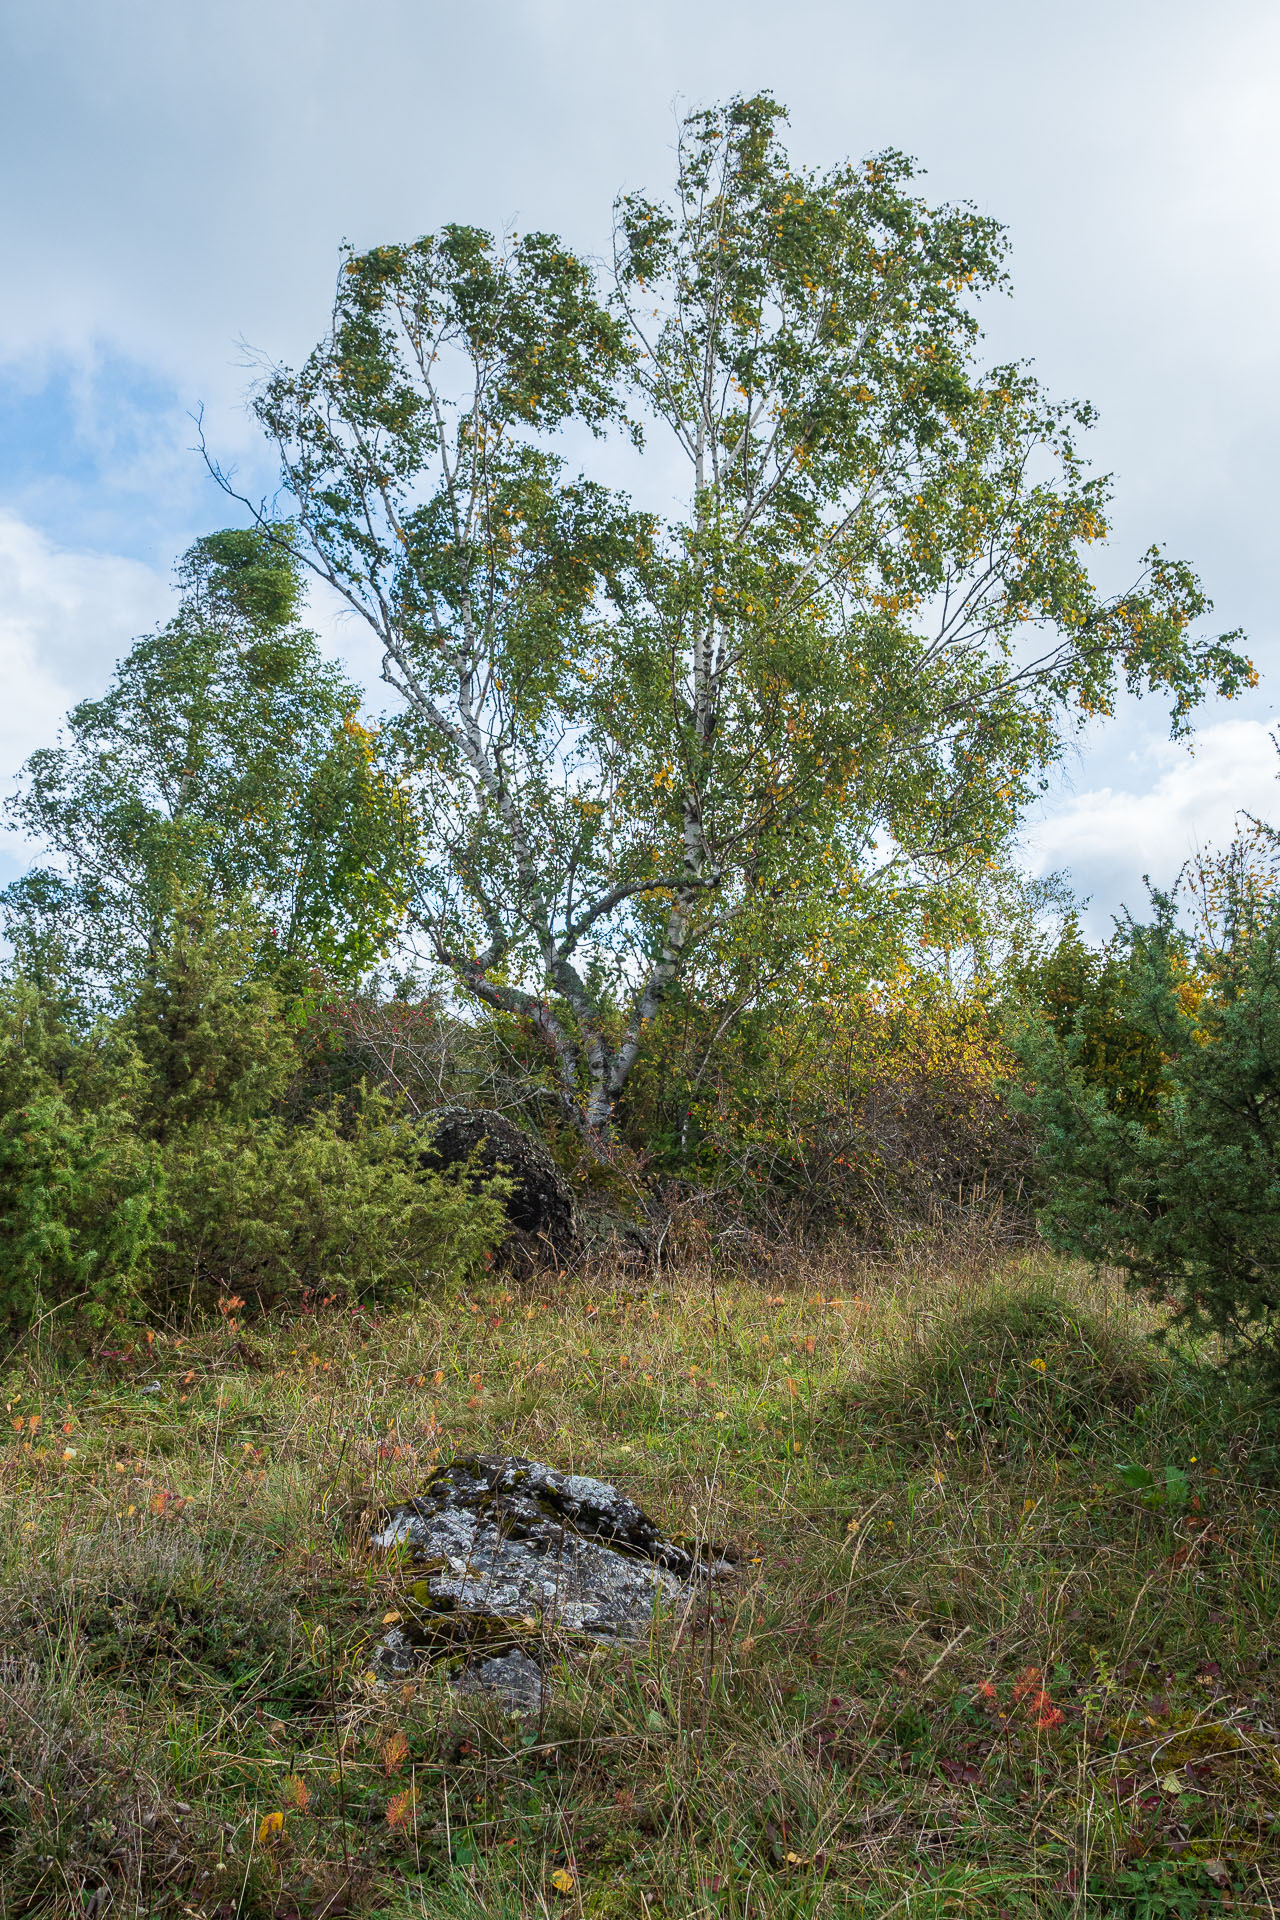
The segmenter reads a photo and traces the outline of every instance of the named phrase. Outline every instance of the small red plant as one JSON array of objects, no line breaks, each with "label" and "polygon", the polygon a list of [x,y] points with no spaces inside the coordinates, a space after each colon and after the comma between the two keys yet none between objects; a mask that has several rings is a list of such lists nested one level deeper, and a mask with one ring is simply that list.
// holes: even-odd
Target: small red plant
[{"label": "small red plant", "polygon": [[[1020,1715],[1039,1730],[1050,1731],[1064,1724],[1066,1715],[1053,1701],[1040,1668],[1028,1666],[1014,1681],[1010,1694],[1008,1711],[1001,1711],[1000,1718],[1006,1720]],[[978,1686],[978,1699],[998,1705],[999,1691],[994,1683],[987,1681]]]}]

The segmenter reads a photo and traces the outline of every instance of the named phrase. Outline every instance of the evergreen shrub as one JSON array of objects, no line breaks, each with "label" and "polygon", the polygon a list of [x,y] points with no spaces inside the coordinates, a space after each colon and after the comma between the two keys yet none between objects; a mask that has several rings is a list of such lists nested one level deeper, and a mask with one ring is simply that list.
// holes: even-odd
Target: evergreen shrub
[{"label": "evergreen shrub", "polygon": [[1133,1286],[1169,1304],[1176,1324],[1221,1336],[1229,1356],[1253,1360],[1267,1375],[1280,1378],[1280,904],[1269,892],[1244,883],[1227,862],[1222,873],[1221,911],[1198,938],[1179,925],[1172,901],[1156,894],[1150,924],[1124,923],[1114,944],[1112,1028],[1131,1036],[1126,1058],[1143,1062],[1139,1075],[1099,1073],[1089,1003],[1064,1024],[1042,1011],[1027,1018],[1017,1043],[1029,1084],[1022,1098],[1037,1128],[1039,1169],[1047,1184],[1040,1225],[1051,1245],[1121,1271]]},{"label": "evergreen shrub", "polygon": [[384,1093],[359,1081],[340,1098],[299,1108],[289,1098],[304,1033],[303,1017],[245,965],[251,937],[233,926],[211,931],[198,914],[178,920],[124,1014],[94,1021],[56,991],[16,971],[0,989],[0,1317],[19,1328],[60,1309],[93,1325],[124,1317],[197,1310],[235,1293],[265,1309],[313,1292],[347,1298],[391,1299],[427,1282],[462,1278],[504,1237],[503,1183],[425,1167],[425,1130]]}]

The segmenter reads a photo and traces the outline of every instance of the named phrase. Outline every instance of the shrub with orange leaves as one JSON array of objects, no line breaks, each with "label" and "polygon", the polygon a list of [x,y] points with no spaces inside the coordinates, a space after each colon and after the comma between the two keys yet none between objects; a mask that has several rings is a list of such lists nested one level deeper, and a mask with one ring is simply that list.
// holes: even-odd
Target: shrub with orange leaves
[{"label": "shrub with orange leaves", "polygon": [[[891,982],[851,990],[829,980],[810,1001],[763,999],[718,1039],[704,1074],[689,1039],[681,1047],[673,1019],[660,1084],[638,1086],[669,1104],[678,1092],[685,1111],[669,1113],[656,1130],[670,1142],[665,1164],[765,1227],[806,1234],[832,1227],[878,1238],[900,1221],[942,1221],[977,1212],[1025,1231],[1016,1203],[1030,1160],[1029,1129],[1009,1108],[1002,1085],[1011,1068],[995,1007],[982,991],[953,992],[940,980],[903,970]],[[686,1030],[697,1016],[683,1009]],[[683,1067],[692,1053],[694,1074]]]},{"label": "shrub with orange leaves", "polygon": [[997,1711],[1001,1721],[1020,1719],[1040,1731],[1052,1731],[1065,1724],[1066,1714],[1053,1703],[1042,1669],[1030,1665],[1022,1670],[1010,1689],[1008,1709],[999,1709],[1000,1692],[992,1681],[981,1682],[977,1690],[977,1697]]}]

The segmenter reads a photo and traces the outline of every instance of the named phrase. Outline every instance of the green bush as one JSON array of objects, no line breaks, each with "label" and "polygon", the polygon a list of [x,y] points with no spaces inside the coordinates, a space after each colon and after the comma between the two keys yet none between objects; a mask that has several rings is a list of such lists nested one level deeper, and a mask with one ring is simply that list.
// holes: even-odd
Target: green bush
[{"label": "green bush", "polygon": [[0,1116],[0,1309],[11,1322],[27,1323],[55,1304],[79,1304],[89,1319],[97,1322],[129,1311],[146,1286],[150,1259],[164,1209],[156,1206],[161,1176],[154,1148],[138,1137],[127,1112],[113,1105],[99,1111],[77,1112],[62,1094],[48,1091]]},{"label": "green bush", "polygon": [[384,1094],[358,1083],[339,1100],[294,1111],[288,1098],[304,1028],[278,994],[249,971],[251,938],[235,926],[213,930],[190,914],[177,925],[128,1009],[114,1021],[91,1023],[51,987],[15,976],[0,991],[0,1318],[20,1328],[58,1308],[89,1322],[198,1309],[234,1292],[265,1308],[312,1291],[346,1297],[394,1298],[427,1281],[462,1277],[504,1236],[503,1184],[425,1167],[426,1135]]},{"label": "green bush", "polygon": [[1198,945],[1178,927],[1171,902],[1156,895],[1154,922],[1121,928],[1116,1017],[1160,1064],[1149,1101],[1131,1101],[1092,1069],[1088,1021],[1078,1016],[1063,1035],[1045,1013],[1028,1018],[1017,1044],[1031,1084],[1024,1098],[1039,1128],[1038,1161],[1049,1186],[1040,1224],[1051,1245],[1121,1270],[1133,1285],[1171,1304],[1187,1329],[1221,1335],[1228,1352],[1280,1377],[1280,903],[1240,881],[1228,865],[1223,871],[1223,911]]},{"label": "green bush", "polygon": [[164,1149],[165,1204],[149,1270],[150,1295],[159,1303],[196,1307],[209,1304],[224,1289],[233,1289],[265,1308],[307,1292],[386,1300],[408,1293],[428,1279],[458,1278],[474,1268],[507,1230],[500,1196],[492,1184],[479,1193],[463,1175],[436,1172],[420,1164],[427,1140],[378,1093],[363,1093],[354,1112],[321,1111],[299,1126],[268,1118],[227,1126],[212,1122],[177,1136]]}]

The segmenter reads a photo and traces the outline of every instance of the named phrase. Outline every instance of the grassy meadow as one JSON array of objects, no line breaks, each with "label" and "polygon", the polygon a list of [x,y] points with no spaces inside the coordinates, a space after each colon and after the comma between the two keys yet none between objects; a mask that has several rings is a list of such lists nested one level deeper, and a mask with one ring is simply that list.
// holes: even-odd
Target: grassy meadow
[{"label": "grassy meadow", "polygon": [[[892,1261],[791,1259],[746,1278],[692,1255],[677,1269],[500,1281],[388,1315],[329,1310],[275,1322],[244,1321],[234,1302],[203,1332],[113,1339],[75,1360],[37,1328],[5,1362],[0,1492],[0,1911],[6,1916],[441,1916],[925,1916],[1274,1914],[1280,1906],[1280,1483],[1259,1406],[1225,1376],[1150,1344],[1151,1315],[1087,1273],[1048,1260],[924,1242]],[[406,1575],[368,1549],[369,1516],[460,1448],[518,1452],[617,1481],[673,1532],[728,1545],[737,1570],[644,1649],[554,1650],[549,1702],[536,1724],[450,1692],[440,1668],[400,1687],[375,1683],[368,1660]]]}]

